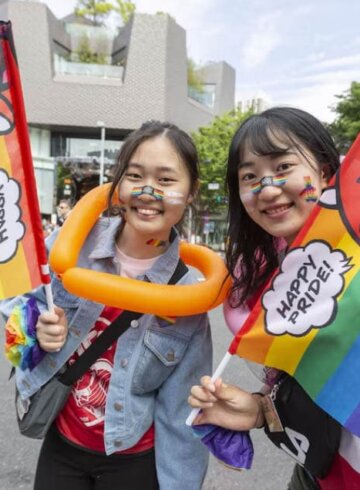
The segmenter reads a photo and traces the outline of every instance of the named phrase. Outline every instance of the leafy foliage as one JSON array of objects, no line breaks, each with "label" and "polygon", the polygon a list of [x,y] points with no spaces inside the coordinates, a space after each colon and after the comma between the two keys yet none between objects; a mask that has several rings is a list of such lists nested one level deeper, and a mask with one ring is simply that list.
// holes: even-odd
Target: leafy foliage
[{"label": "leafy foliage", "polygon": [[131,16],[135,11],[136,9],[136,5],[132,1],[116,0],[115,0],[117,5],[113,7],[115,12],[116,11],[120,16],[122,20],[124,25],[128,22]]},{"label": "leafy foliage", "polygon": [[[207,126],[202,127],[192,135],[198,151],[200,163],[201,185],[199,195],[201,212],[221,213],[227,208],[227,199],[225,185],[225,177],[229,146],[235,131],[244,120],[251,115],[251,112],[244,113],[239,110],[235,110],[220,116],[215,117],[213,121]],[[215,190],[209,189],[209,184],[219,184],[219,189]]]},{"label": "leafy foliage", "polygon": [[190,58],[188,58],[187,63],[188,67],[187,68],[187,80],[188,86],[201,93],[204,89],[203,88],[203,84],[204,82],[201,76],[197,70],[198,70],[198,68],[195,62]]},{"label": "leafy foliage", "polygon": [[96,25],[103,25],[105,20],[112,10],[114,10],[114,5],[110,2],[105,1],[107,0],[78,0],[77,4],[75,8],[75,14],[80,17],[89,18]]},{"label": "leafy foliage", "polygon": [[128,22],[131,15],[135,12],[136,8],[135,3],[131,1],[121,0],[105,1],[107,0],[78,0],[77,5],[75,9],[75,13],[77,16],[89,18],[91,20],[97,25],[104,25],[106,19],[111,12],[115,12],[119,14],[124,25]]},{"label": "leafy foliage", "polygon": [[335,121],[327,126],[340,152],[345,154],[353,142],[360,131],[360,82],[353,81],[348,90],[342,94],[336,96],[339,100],[334,109],[336,116]]},{"label": "leafy foliage", "polygon": [[78,62],[83,63],[106,64],[107,59],[104,53],[99,52],[95,52],[91,50],[90,43],[88,38],[85,34],[81,39],[79,43],[78,47],[74,54]]}]

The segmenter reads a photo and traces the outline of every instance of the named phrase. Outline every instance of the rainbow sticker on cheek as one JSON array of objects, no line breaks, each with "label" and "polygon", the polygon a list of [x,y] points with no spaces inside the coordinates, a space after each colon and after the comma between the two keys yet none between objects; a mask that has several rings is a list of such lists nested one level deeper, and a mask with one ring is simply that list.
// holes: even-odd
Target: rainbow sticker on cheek
[{"label": "rainbow sticker on cheek", "polygon": [[152,196],[157,200],[159,201],[164,199],[164,192],[161,190],[148,185],[144,185],[146,186],[138,187],[134,187],[132,191],[131,192],[131,196],[133,197],[137,197],[143,195],[148,195]]},{"label": "rainbow sticker on cheek", "polygon": [[308,202],[317,202],[318,198],[316,188],[312,185],[311,178],[310,176],[305,176],[304,179],[305,188],[300,192],[300,196],[306,198],[304,199]]},{"label": "rainbow sticker on cheek", "polygon": [[262,185],[259,180],[259,182],[255,183],[251,185],[251,190],[252,194],[256,195],[256,194],[260,193],[261,189],[262,189]]},{"label": "rainbow sticker on cheek", "polygon": [[164,193],[164,198],[168,204],[170,204],[177,205],[182,204],[185,202],[185,198],[184,194],[174,191],[168,191]]}]

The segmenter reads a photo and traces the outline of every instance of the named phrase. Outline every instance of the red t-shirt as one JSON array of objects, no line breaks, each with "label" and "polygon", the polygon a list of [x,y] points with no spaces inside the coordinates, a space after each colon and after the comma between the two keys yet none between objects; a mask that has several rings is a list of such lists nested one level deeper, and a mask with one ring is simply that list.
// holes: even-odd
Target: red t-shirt
[{"label": "red t-shirt", "polygon": [[[57,418],[56,423],[57,428],[64,437],[76,445],[95,451],[104,453],[104,427],[106,399],[112,371],[116,346],[115,341],[97,360],[81,378],[74,385],[67,402]],[[70,366],[115,319],[121,311],[117,308],[105,307],[94,325],[75,353],[69,360]],[[134,447],[118,453],[127,454],[141,452],[154,447],[154,426],[152,425]]]}]

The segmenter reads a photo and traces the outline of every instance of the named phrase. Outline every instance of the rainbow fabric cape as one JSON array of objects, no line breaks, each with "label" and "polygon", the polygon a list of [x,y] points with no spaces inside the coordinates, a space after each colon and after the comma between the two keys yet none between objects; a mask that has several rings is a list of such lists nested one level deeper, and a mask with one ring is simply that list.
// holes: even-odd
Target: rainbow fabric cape
[{"label": "rainbow fabric cape", "polygon": [[323,194],[301,232],[297,237],[281,264],[267,285],[265,291],[229,348],[229,352],[262,364],[283,370],[294,376],[316,403],[353,433],[360,437],[360,136],[358,136],[329,187]]},{"label": "rainbow fabric cape", "polygon": [[46,273],[42,273],[42,265],[47,264],[47,260],[44,242],[32,160],[20,80],[10,22],[0,22],[0,299],[16,296],[31,290],[43,283],[49,283],[49,277]]}]

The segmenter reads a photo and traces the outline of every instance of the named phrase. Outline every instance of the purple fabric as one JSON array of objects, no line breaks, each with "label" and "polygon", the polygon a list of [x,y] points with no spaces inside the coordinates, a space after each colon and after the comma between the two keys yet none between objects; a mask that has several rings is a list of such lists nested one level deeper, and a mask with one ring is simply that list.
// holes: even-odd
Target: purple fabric
[{"label": "purple fabric", "polygon": [[26,325],[28,337],[36,338],[36,327],[37,321],[40,315],[40,312],[37,305],[35,298],[31,297],[27,301],[25,305]]},{"label": "purple fabric", "polygon": [[41,362],[44,357],[45,357],[46,353],[40,346],[37,342],[35,343],[32,349],[32,361],[33,367],[34,367]]},{"label": "purple fabric", "polygon": [[253,447],[249,432],[245,431],[233,431],[209,424],[203,424],[201,425],[193,425],[192,427],[195,434],[201,439],[202,443],[206,445],[209,451],[218,459],[227,465],[239,469],[250,469],[252,464],[253,456]]},{"label": "purple fabric", "polygon": [[36,331],[36,325],[40,315],[40,311],[37,305],[35,298],[31,297],[27,301],[23,306],[24,319],[26,328],[27,342],[23,349],[21,358],[20,369],[24,370],[29,369],[31,372],[37,364],[39,364],[44,357],[46,353],[40,346],[37,340]]}]

